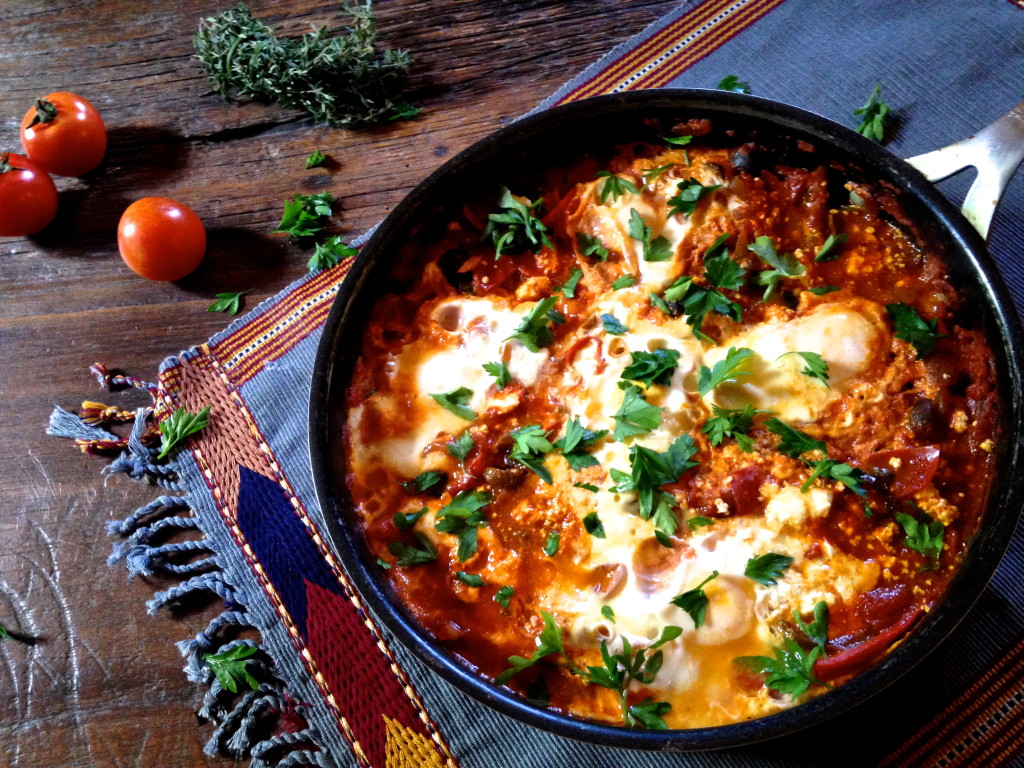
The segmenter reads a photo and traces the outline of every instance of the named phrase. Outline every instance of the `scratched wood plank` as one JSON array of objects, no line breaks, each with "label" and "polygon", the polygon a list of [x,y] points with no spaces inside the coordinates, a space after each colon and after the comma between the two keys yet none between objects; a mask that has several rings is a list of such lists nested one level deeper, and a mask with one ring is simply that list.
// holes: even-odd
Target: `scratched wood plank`
[{"label": "scratched wood plank", "polygon": [[[103,166],[84,180],[60,180],[60,213],[54,225],[34,239],[0,239],[0,498],[0,623],[44,638],[33,647],[0,642],[0,765],[22,768],[233,765],[231,760],[201,754],[211,726],[195,722],[201,692],[184,678],[174,641],[197,633],[220,608],[213,604],[147,616],[144,600],[174,582],[160,578],[128,580],[124,570],[104,565],[111,545],[101,525],[151,500],[156,490],[116,477],[104,486],[99,477],[100,462],[41,432],[54,403],[73,409],[86,397],[134,407],[145,402],[138,393],[102,394],[87,374],[87,365],[99,360],[139,375],[153,376],[161,359],[222,330],[229,318],[204,311],[215,292],[252,288],[249,307],[303,275],[308,254],[268,232],[279,220],[282,201],[293,193],[329,190],[342,201],[337,226],[354,237],[370,228],[421,179],[452,155],[530,108],[613,45],[669,9],[662,0],[379,0],[376,5],[383,44],[410,49],[416,58],[409,95],[426,109],[416,120],[356,133],[329,129],[269,104],[225,104],[211,92],[192,55],[191,36],[197,20],[232,4],[195,0],[0,0],[0,149],[18,149],[17,127],[33,98],[52,90],[70,89],[91,98],[110,128],[110,148]],[[194,275],[174,284],[150,283],[127,271],[116,252],[118,216],[132,200],[148,195],[174,196],[195,208],[209,229],[208,258]],[[337,3],[308,0],[253,1],[253,13],[289,35],[331,21]],[[304,171],[303,159],[317,147],[336,159],[331,170]]]}]

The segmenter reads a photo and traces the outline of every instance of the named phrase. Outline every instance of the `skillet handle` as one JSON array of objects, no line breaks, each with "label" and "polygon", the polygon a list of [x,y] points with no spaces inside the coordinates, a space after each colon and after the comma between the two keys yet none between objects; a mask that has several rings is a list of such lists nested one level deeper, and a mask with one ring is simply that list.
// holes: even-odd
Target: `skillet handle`
[{"label": "skillet handle", "polygon": [[1024,157],[1024,100],[1007,114],[969,138],[932,152],[910,158],[906,161],[931,181],[941,180],[966,167],[973,166],[978,170],[978,174],[964,201],[962,213],[986,240],[990,223],[1000,197],[1014,172]]}]

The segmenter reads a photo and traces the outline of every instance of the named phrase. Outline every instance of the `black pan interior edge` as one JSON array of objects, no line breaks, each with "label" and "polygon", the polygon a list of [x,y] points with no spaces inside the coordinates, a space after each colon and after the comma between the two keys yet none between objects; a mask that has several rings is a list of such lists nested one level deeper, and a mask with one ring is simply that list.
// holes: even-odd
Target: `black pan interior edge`
[{"label": "black pan interior edge", "polygon": [[[378,228],[353,265],[325,323],[313,373],[309,413],[311,465],[329,539],[355,585],[375,614],[417,657],[466,694],[525,723],[572,738],[602,745],[649,750],[705,750],[746,744],[796,731],[845,711],[890,684],[937,645],[966,614],[991,577],[1012,535],[1024,497],[1024,487],[1016,482],[1021,460],[1024,393],[1021,380],[1024,335],[1012,300],[981,238],[954,206],[914,169],[868,139],[815,114],[785,104],[739,94],[699,90],[656,90],[604,96],[556,108],[519,120],[458,154],[416,187]],[[673,121],[699,117],[804,139],[846,165],[855,166],[903,191],[902,204],[943,248],[952,279],[968,304],[988,309],[976,317],[996,355],[997,378],[1003,405],[1001,438],[997,445],[999,473],[991,491],[986,518],[941,606],[879,664],[837,689],[789,710],[754,721],[712,728],[665,731],[632,730],[568,717],[533,707],[523,699],[484,680],[463,663],[435,647],[383,582],[356,525],[345,483],[341,444],[344,391],[358,352],[357,343],[370,307],[388,278],[390,256],[397,251],[406,230],[450,192],[474,183],[481,167],[497,167],[513,153],[535,156],[552,143],[569,138],[577,152],[581,135],[607,143],[618,126],[654,116]]]}]

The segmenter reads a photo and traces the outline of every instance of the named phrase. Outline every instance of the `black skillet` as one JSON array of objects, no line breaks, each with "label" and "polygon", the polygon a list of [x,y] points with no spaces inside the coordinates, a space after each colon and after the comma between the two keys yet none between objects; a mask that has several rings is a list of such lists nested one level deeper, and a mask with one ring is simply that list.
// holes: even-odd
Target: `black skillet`
[{"label": "black skillet", "polygon": [[[657,90],[603,96],[537,113],[500,130],[457,155],[417,186],[378,228],[361,251],[341,289],[324,327],[313,374],[310,407],[310,454],[315,485],[331,543],[359,592],[383,624],[422,661],[460,690],[504,714],[541,729],[594,744],[637,749],[680,751],[722,748],[772,738],[818,723],[862,702],[896,680],[933,649],[962,620],[989,581],[1010,540],[1022,506],[1021,461],[1024,395],[1021,378],[1024,338],[1013,301],[976,228],[912,166],[857,133],[810,112],[769,100],[719,91]],[[880,181],[901,191],[901,203],[926,241],[941,249],[955,284],[972,312],[969,324],[983,331],[994,353],[1002,411],[995,454],[998,471],[986,507],[985,516],[945,597],[908,637],[873,667],[836,689],[789,710],[749,722],[711,728],[659,731],[634,730],[596,723],[537,708],[506,689],[498,688],[436,644],[395,598],[364,542],[345,484],[342,430],[345,418],[344,395],[371,305],[382,292],[396,289],[390,267],[413,226],[450,201],[466,199],[467,191],[493,195],[500,183],[527,195],[530,172],[549,163],[563,166],[586,150],[607,153],[617,141],[652,137],[651,118],[669,125],[692,118],[710,118],[717,130],[734,129],[741,136],[752,133],[760,141],[790,153],[798,140],[811,144],[817,154],[846,168],[851,176]]]}]

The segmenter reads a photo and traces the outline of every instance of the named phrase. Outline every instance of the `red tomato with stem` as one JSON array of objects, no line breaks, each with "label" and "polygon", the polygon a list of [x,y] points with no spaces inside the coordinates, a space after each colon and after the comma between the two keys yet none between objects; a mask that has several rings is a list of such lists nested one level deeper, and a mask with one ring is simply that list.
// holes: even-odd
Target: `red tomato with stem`
[{"label": "red tomato with stem", "polygon": [[147,197],[132,203],[123,213],[118,226],[118,244],[120,253],[126,264],[139,275],[156,281],[173,281],[185,277],[197,267],[205,255],[206,239],[205,228],[197,215],[187,206],[169,198]]},{"label": "red tomato with stem", "polygon": [[53,92],[37,100],[35,106],[26,113],[21,125],[21,140],[27,156],[50,173],[62,176],[81,176],[94,169],[103,158],[107,144],[107,135],[104,123],[99,113],[89,101],[71,92]]},{"label": "red tomato with stem", "polygon": [[44,228],[54,219],[57,209],[57,190],[51,178],[44,170],[24,156],[12,153],[0,153],[0,236],[23,236],[36,233]]}]

